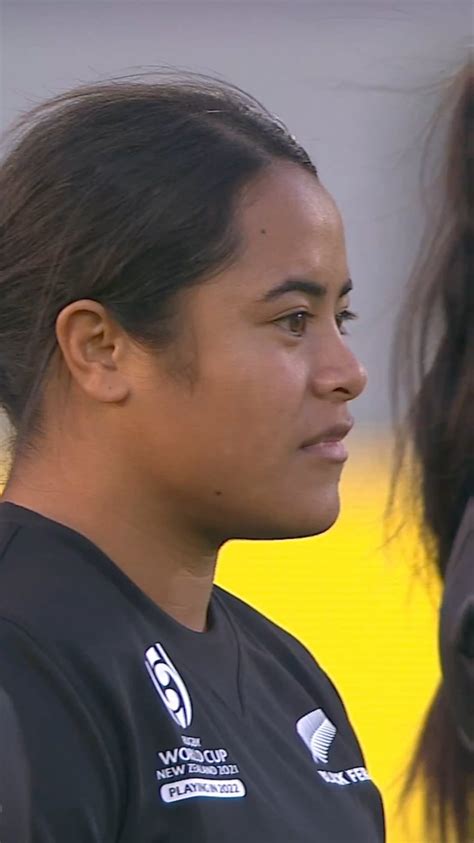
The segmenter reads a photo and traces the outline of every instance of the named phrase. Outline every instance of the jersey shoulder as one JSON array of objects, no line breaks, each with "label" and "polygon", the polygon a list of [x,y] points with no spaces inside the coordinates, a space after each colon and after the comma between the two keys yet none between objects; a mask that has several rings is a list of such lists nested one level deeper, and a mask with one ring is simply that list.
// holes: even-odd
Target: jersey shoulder
[{"label": "jersey shoulder", "polygon": [[0,517],[0,616],[28,630],[34,638],[38,636],[46,641],[63,644],[96,636],[101,628],[102,634],[107,634],[107,624],[104,630],[104,614],[112,615],[126,611],[126,603],[114,583],[112,567],[105,556],[85,537],[68,528],[33,515],[30,521]]},{"label": "jersey shoulder", "polygon": [[241,599],[221,588],[216,586],[217,597],[234,622],[237,634],[246,649],[253,649],[262,652],[268,661],[276,660],[298,681],[312,693],[316,691],[340,706],[347,717],[347,713],[344,704],[333,682],[307,647],[292,634]]},{"label": "jersey shoulder", "polygon": [[287,648],[304,659],[309,658],[314,664],[314,659],[307,648],[292,634],[266,616],[260,611],[247,602],[219,586],[215,586],[215,592],[219,602],[238,625],[240,633],[255,640],[257,644],[264,648],[280,645]]}]

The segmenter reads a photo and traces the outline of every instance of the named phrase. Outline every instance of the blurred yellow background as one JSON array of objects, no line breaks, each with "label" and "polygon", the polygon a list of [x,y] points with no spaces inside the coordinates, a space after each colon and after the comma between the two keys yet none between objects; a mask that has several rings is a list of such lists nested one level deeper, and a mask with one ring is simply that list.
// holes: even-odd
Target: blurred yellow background
[{"label": "blurred yellow background", "polygon": [[342,513],[336,525],[325,535],[309,539],[272,542],[231,542],[221,552],[217,582],[244,599],[299,638],[307,646],[338,687],[362,745],[369,771],[381,790],[385,804],[389,843],[431,843],[422,827],[419,794],[414,797],[411,807],[401,816],[397,806],[400,784],[420,723],[439,676],[436,636],[436,627],[439,590],[433,576],[416,572],[422,558],[416,535],[405,533],[403,539],[387,543],[384,519],[390,468],[389,437],[372,433],[349,440],[351,456],[345,468],[341,485]]},{"label": "blurred yellow background", "polygon": [[416,794],[409,811],[400,816],[397,806],[400,783],[421,720],[439,676],[436,637],[436,627],[439,590],[434,578],[415,572],[421,556],[415,533],[387,544],[384,523],[390,464],[389,437],[373,433],[359,435],[349,442],[351,456],[345,468],[341,484],[342,512],[337,524],[326,534],[309,539],[271,542],[231,542],[221,551],[217,582],[250,603],[303,641],[337,686],[362,745],[368,769],[383,794],[387,821],[387,843],[431,843],[422,829],[420,801]]}]

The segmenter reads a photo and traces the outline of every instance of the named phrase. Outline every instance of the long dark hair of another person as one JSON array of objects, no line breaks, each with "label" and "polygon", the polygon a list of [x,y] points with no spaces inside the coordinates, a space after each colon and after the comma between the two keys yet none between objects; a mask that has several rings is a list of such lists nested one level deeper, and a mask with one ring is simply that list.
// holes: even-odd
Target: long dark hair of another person
[{"label": "long dark hair of another person", "polygon": [[[408,465],[411,506],[419,512],[425,548],[443,582],[451,550],[468,498],[474,493],[474,100],[474,65],[471,60],[449,85],[445,103],[439,114],[441,121],[449,113],[448,134],[442,172],[441,195],[435,203],[435,219],[430,222],[409,285],[408,293],[398,321],[392,367],[392,391],[396,418],[400,420],[402,399],[408,409],[397,432],[390,510]],[[417,782],[423,783],[427,839],[433,840],[435,835],[442,841],[454,838],[463,843],[474,839],[474,759],[458,738],[445,698],[442,679],[423,723],[402,792],[402,804],[407,800]]]}]

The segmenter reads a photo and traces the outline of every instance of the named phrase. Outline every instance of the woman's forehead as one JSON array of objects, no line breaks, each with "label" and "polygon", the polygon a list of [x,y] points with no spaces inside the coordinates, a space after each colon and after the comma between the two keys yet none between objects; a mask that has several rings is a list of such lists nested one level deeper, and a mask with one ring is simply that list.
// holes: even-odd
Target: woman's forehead
[{"label": "woman's forehead", "polygon": [[276,272],[303,275],[316,271],[318,267],[329,270],[333,264],[346,261],[343,225],[337,207],[331,196],[315,177],[300,167],[286,163],[275,167],[266,176],[261,178],[248,189],[238,213],[238,223],[242,240],[241,254],[238,263],[241,270],[252,267],[270,270],[273,266]]}]

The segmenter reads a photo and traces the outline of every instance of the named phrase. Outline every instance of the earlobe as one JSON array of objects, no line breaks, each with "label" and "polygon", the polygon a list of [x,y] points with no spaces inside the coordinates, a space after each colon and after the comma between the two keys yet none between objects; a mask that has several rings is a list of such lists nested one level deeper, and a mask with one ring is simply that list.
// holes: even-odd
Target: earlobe
[{"label": "earlobe", "polygon": [[97,401],[108,403],[116,403],[124,401],[129,396],[129,385],[121,364],[122,352],[124,348],[124,338],[122,333],[99,303],[91,300],[81,300],[72,303],[62,310],[56,320],[56,336],[66,366],[77,385],[90,397]]},{"label": "earlobe", "polygon": [[112,372],[104,367],[100,364],[94,363],[91,367],[86,378],[83,379],[80,385],[84,392],[97,401],[104,403],[121,403],[128,398],[130,391],[129,385],[124,377],[120,372],[116,370]]}]

